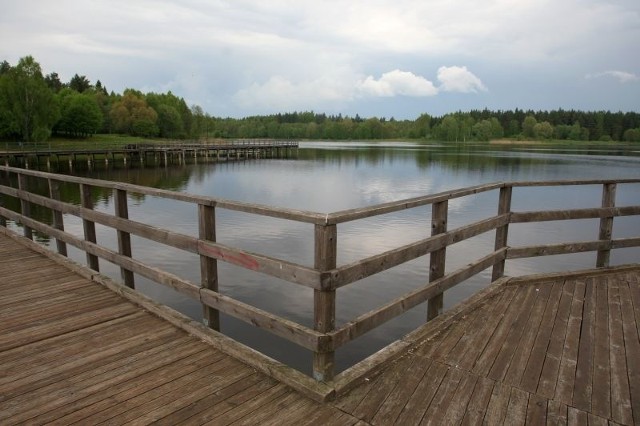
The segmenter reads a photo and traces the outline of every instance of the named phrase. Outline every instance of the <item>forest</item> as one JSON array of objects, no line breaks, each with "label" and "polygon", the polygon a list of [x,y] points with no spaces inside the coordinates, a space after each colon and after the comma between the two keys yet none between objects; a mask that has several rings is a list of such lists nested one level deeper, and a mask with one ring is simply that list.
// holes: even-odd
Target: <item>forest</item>
[{"label": "forest", "polygon": [[7,60],[0,62],[0,140],[26,142],[47,140],[52,137],[75,138],[88,138],[96,134],[116,134],[165,139],[256,138],[331,140],[417,139],[458,142],[500,139],[533,140],[616,141],[640,142],[640,112],[583,111],[569,110],[538,111],[517,109],[492,111],[487,109],[455,112],[435,117],[425,113],[414,120],[397,120],[393,118],[332,115],[310,111],[282,113],[241,118],[212,117],[197,105],[188,106],[184,99],[171,93],[144,93],[135,89],[126,89],[121,93],[109,92],[100,79],[93,83],[86,76],[76,74],[67,82],[62,82],[56,72],[44,74],[38,62],[31,56],[24,56],[13,66]]}]

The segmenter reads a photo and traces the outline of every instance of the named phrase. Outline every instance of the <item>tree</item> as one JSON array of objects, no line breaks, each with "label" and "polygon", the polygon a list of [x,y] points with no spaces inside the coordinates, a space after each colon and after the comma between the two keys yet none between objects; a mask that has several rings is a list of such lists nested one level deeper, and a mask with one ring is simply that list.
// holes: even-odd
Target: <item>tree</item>
[{"label": "tree", "polygon": [[536,123],[533,128],[533,134],[536,139],[550,139],[554,133],[554,128],[549,122],[545,121],[540,123]]},{"label": "tree", "polygon": [[482,120],[473,125],[473,135],[476,140],[485,141],[489,141],[492,136],[492,124],[490,120]]},{"label": "tree", "polygon": [[185,133],[181,116],[177,109],[172,106],[162,104],[157,107],[158,120],[157,120],[159,131],[159,136],[165,138],[176,138],[183,137]]},{"label": "tree", "polygon": [[530,138],[535,136],[534,133],[534,128],[537,123],[537,122],[536,118],[532,115],[527,115],[523,121],[522,126],[522,130],[523,136]]},{"label": "tree", "polygon": [[80,76],[76,73],[71,79],[68,85],[68,87],[78,92],[78,93],[82,93],[87,90],[88,90],[92,87],[90,82],[86,76]]},{"label": "tree", "polygon": [[47,86],[51,90],[55,93],[58,93],[64,86],[64,85],[61,81],[57,73],[53,72],[47,75],[46,75],[44,79]]},{"label": "tree", "polygon": [[640,142],[640,128],[636,128],[632,129],[628,129],[624,132],[623,136],[623,140],[629,142]]},{"label": "tree", "polygon": [[71,89],[63,89],[59,94],[59,101],[61,112],[61,117],[56,126],[56,131],[63,132],[78,137],[85,137],[96,133],[101,129],[103,117],[100,109],[93,94],[86,92],[81,94]]},{"label": "tree", "polygon": [[45,83],[40,66],[31,55],[20,59],[17,65],[9,69],[6,73],[2,74],[2,83],[0,83],[0,116],[3,122],[0,131],[6,136],[13,135],[24,141],[44,140],[50,135],[52,127],[59,117],[58,107],[53,95]]},{"label": "tree", "polygon": [[116,132],[128,134],[136,136],[156,136],[159,131],[156,123],[157,119],[157,114],[155,110],[147,105],[146,101],[140,97],[139,92],[127,89],[121,99],[114,103],[109,115],[112,122],[113,127]]}]

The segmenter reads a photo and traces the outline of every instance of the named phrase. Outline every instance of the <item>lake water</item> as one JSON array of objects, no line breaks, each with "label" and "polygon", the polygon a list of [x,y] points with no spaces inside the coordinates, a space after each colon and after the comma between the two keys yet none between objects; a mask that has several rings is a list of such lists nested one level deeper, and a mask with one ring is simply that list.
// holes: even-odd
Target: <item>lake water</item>
[{"label": "lake water", "polygon": [[[122,164],[107,168],[73,170],[75,174],[255,203],[328,213],[495,181],[623,178],[640,178],[640,148],[591,147],[586,149],[475,145],[451,146],[434,143],[370,143],[302,142],[296,158],[179,165],[167,167],[125,168]],[[313,226],[217,209],[217,240],[235,247],[313,266]],[[427,237],[430,233],[430,206],[338,225],[338,265],[346,264]],[[224,294],[312,327],[313,290],[218,262],[220,291]],[[338,326],[425,283],[428,279],[428,255],[338,290],[337,317]],[[602,186],[553,188],[519,188],[514,191],[512,209],[518,211],[596,207],[600,205]],[[424,323],[427,306],[422,305],[338,350],[336,361],[340,371]],[[197,236],[197,212],[193,205],[150,197],[129,199],[129,218]],[[273,357],[308,373],[311,366],[311,353],[281,339],[224,315],[221,323],[224,333]],[[597,239],[599,220],[511,225],[508,245],[517,246]],[[133,257],[199,283],[199,257],[133,237]],[[595,253],[507,261],[506,275],[515,275],[594,267]],[[498,191],[449,201],[449,230],[496,214]],[[447,271],[452,271],[493,251],[493,231],[447,248]],[[194,318],[200,319],[201,306],[183,296],[136,276],[137,289]],[[486,271],[445,293],[445,310],[489,283],[491,270]],[[614,223],[614,238],[639,236],[639,218],[617,218]],[[640,185],[619,185],[616,205],[640,204]],[[614,250],[612,265],[640,261],[640,249]],[[117,249],[115,232],[97,225],[98,243]],[[110,193],[98,194],[96,209],[112,212],[114,207]],[[65,229],[81,237],[82,225],[78,218],[65,216]],[[101,260],[101,271],[119,278],[119,269]],[[70,248],[70,257],[84,263],[84,254]],[[61,162],[59,172],[67,173],[67,164]],[[71,188],[67,198],[78,198]]]}]

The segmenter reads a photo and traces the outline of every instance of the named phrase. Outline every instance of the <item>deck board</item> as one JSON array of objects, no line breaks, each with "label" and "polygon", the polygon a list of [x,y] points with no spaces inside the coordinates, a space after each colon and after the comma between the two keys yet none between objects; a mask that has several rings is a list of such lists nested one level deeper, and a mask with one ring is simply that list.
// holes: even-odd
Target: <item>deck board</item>
[{"label": "deck board", "polygon": [[0,423],[117,424],[254,424],[295,425],[480,424],[550,424],[627,425],[640,423],[640,285],[638,271],[506,285],[450,321],[441,322],[426,339],[336,400],[320,404],[147,312],[101,286],[0,234]]}]

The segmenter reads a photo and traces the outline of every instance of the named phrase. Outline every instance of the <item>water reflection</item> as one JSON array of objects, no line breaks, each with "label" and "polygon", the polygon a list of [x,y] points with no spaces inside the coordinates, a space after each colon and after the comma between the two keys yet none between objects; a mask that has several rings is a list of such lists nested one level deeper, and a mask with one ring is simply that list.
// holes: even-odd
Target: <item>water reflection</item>
[{"label": "water reflection", "polygon": [[[515,146],[460,145],[452,146],[434,143],[350,143],[310,142],[301,144],[297,159],[264,159],[234,162],[188,164],[165,167],[125,168],[122,164],[109,168],[96,164],[94,169],[74,167],[74,174],[249,202],[322,212],[329,212],[398,200],[486,182],[509,180],[543,180],[638,177],[640,162],[637,151],[601,148],[549,150]],[[217,209],[217,240],[232,246],[307,265],[313,264],[313,229],[310,225]],[[427,237],[430,233],[431,208],[424,207],[339,225],[338,264],[346,264]],[[312,321],[312,294],[311,290],[219,262],[220,286],[223,293],[266,310],[310,326]],[[338,290],[337,320],[340,324],[424,284],[428,278],[428,261],[426,256]],[[197,211],[194,205],[151,197],[138,196],[130,199],[129,215],[132,219],[191,235],[197,235]],[[599,206],[602,189],[596,185],[582,188],[532,188],[516,189],[512,209],[522,211],[544,208],[562,209]],[[353,342],[337,352],[338,369],[352,364],[423,323],[426,315],[426,307],[417,307],[399,318]],[[534,225],[511,225],[509,245],[548,244],[552,242],[590,240],[598,236],[598,221],[588,220],[568,223],[552,222]],[[225,333],[308,373],[312,359],[308,352],[223,315],[222,324]],[[138,259],[199,283],[198,257],[134,237],[133,252]],[[595,264],[595,254],[578,254],[507,262],[506,274],[515,275],[591,267]],[[495,215],[498,195],[494,192],[450,201],[449,229]],[[490,252],[494,246],[492,232],[448,248],[447,271],[452,271]],[[201,306],[184,297],[136,276],[138,288],[157,299],[195,318],[200,318]],[[491,271],[486,271],[445,294],[445,306],[451,306],[489,283]],[[640,225],[636,217],[615,220],[614,236],[636,236]],[[620,185],[617,198],[617,205],[639,204],[640,186]],[[112,212],[114,208],[110,191],[94,189],[97,210]],[[626,263],[640,259],[639,249],[614,250],[612,263]],[[98,242],[108,247],[117,248],[116,232],[98,226]],[[75,185],[62,185],[63,199],[79,204],[79,194]],[[64,216],[66,228],[79,236],[83,234],[79,219]],[[102,272],[118,277],[120,269],[101,261]],[[47,209],[33,209],[38,218],[50,223]],[[62,173],[69,173],[67,162],[52,166]],[[73,250],[74,258],[83,263],[85,256]],[[42,185],[36,192],[46,193],[49,189]]]}]

